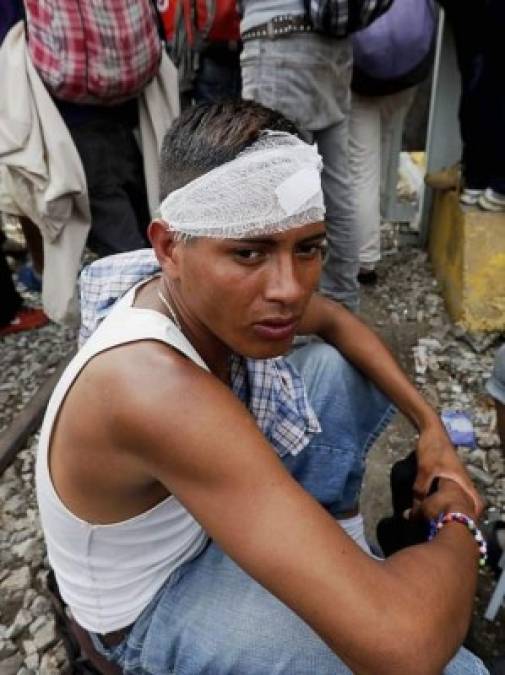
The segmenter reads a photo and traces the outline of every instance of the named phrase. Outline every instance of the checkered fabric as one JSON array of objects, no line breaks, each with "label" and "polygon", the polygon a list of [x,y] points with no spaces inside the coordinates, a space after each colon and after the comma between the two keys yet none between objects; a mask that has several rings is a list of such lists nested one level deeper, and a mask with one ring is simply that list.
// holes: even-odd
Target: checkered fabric
[{"label": "checkered fabric", "polygon": [[315,30],[336,37],[344,37],[367,26],[389,9],[394,0],[304,0],[307,15]]},{"label": "checkered fabric", "polygon": [[[283,358],[260,360],[246,359],[238,355],[233,355],[231,363],[231,383],[233,392],[246,406],[256,420],[259,428],[281,456],[287,454],[296,455],[307,445],[313,435],[322,431],[317,418],[308,400],[304,383],[298,372]],[[98,260],[83,270],[80,280],[81,302],[81,328],[79,338],[80,347],[109,312],[117,299],[139,282],[160,272],[160,268],[151,248],[119,254]]]},{"label": "checkered fabric", "polygon": [[152,0],[43,0],[24,0],[28,32],[28,46],[31,59],[41,78],[52,93],[58,98],[74,102],[93,103],[117,103],[137,95],[157,71],[161,56],[161,45],[158,33],[158,25]]}]

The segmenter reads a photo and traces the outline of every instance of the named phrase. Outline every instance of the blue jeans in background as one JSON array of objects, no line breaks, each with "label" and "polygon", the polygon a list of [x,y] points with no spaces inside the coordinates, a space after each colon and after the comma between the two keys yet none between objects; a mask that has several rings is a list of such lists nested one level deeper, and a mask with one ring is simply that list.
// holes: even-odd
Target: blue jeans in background
[{"label": "blue jeans in background", "polygon": [[[125,673],[136,675],[322,675],[348,675],[351,671],[299,617],[234,563],[216,544],[211,542],[202,553],[176,570],[139,617],[122,643],[112,648],[105,648],[96,635],[90,634],[95,646],[105,657],[118,663]],[[365,454],[392,417],[394,409],[384,395],[346,361],[336,350],[322,343],[310,343],[293,351],[287,359],[302,373],[310,400],[323,429],[297,456],[285,455],[282,460],[295,479],[335,516],[357,507],[363,475]],[[446,675],[483,675],[488,672],[477,658],[462,648],[444,671]]]}]

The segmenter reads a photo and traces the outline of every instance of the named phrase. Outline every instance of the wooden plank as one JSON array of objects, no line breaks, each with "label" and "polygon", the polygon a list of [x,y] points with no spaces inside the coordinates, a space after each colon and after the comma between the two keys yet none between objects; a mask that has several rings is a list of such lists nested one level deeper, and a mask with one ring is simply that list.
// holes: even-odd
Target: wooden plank
[{"label": "wooden plank", "polygon": [[37,430],[42,420],[48,402],[54,388],[64,370],[75,353],[71,353],[62,359],[55,370],[41,386],[30,400],[12,421],[9,427],[0,434],[0,476],[14,459],[17,454],[24,446],[29,436]]}]

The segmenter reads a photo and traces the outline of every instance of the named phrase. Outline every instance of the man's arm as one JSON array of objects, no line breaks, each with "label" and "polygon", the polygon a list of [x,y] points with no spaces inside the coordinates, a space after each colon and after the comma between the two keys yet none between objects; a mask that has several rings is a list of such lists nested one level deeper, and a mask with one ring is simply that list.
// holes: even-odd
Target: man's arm
[{"label": "man's arm", "polygon": [[431,483],[435,477],[449,478],[457,482],[472,498],[478,511],[482,510],[483,504],[470,479],[460,461],[436,412],[427,402],[410,382],[407,376],[379,337],[359,319],[341,305],[319,295],[314,295],[308,307],[299,331],[302,334],[314,333],[336,348],[380,389],[385,393],[416,427],[420,434],[417,451],[419,469],[414,489],[420,498],[428,494]]},{"label": "man's arm", "polygon": [[[469,622],[476,577],[477,546],[463,526],[446,526],[432,543],[408,549],[381,564],[363,553],[332,518],[300,485],[293,480],[244,407],[222,382],[160,344],[145,358],[132,358],[127,381],[117,383],[113,390],[120,392],[109,415],[116,421],[113,443],[135,457],[144,472],[162,482],[190,511],[215,541],[248,573],[304,619],[356,673],[375,675],[434,675],[440,673],[462,641]],[[455,485],[446,500],[445,508],[472,512],[471,501]],[[439,501],[445,493],[443,488],[437,494]]]}]

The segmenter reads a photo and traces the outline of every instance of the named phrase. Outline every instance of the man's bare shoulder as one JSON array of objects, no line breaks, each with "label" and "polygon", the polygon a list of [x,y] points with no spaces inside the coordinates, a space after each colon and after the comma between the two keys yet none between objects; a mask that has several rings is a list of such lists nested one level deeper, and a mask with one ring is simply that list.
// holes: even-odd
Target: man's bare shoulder
[{"label": "man's bare shoulder", "polygon": [[197,425],[202,433],[209,435],[219,432],[220,427],[228,416],[247,426],[255,427],[250,414],[229,389],[216,377],[176,350],[158,341],[146,340],[114,348],[95,357],[82,372],[77,386],[79,398],[88,401],[103,424],[102,428],[117,447],[130,448],[135,452],[142,451],[146,457],[150,453],[167,452],[167,448],[180,448],[182,452],[196,441],[191,430]]},{"label": "man's bare shoulder", "polygon": [[201,386],[201,380],[205,381],[210,389],[220,384],[214,376],[177,350],[157,340],[142,340],[112,348],[97,355],[88,363],[79,376],[77,386],[80,393],[100,406],[101,401],[106,400],[108,413],[114,415],[134,417],[137,409],[144,410],[148,406],[168,408],[195,387]]}]

